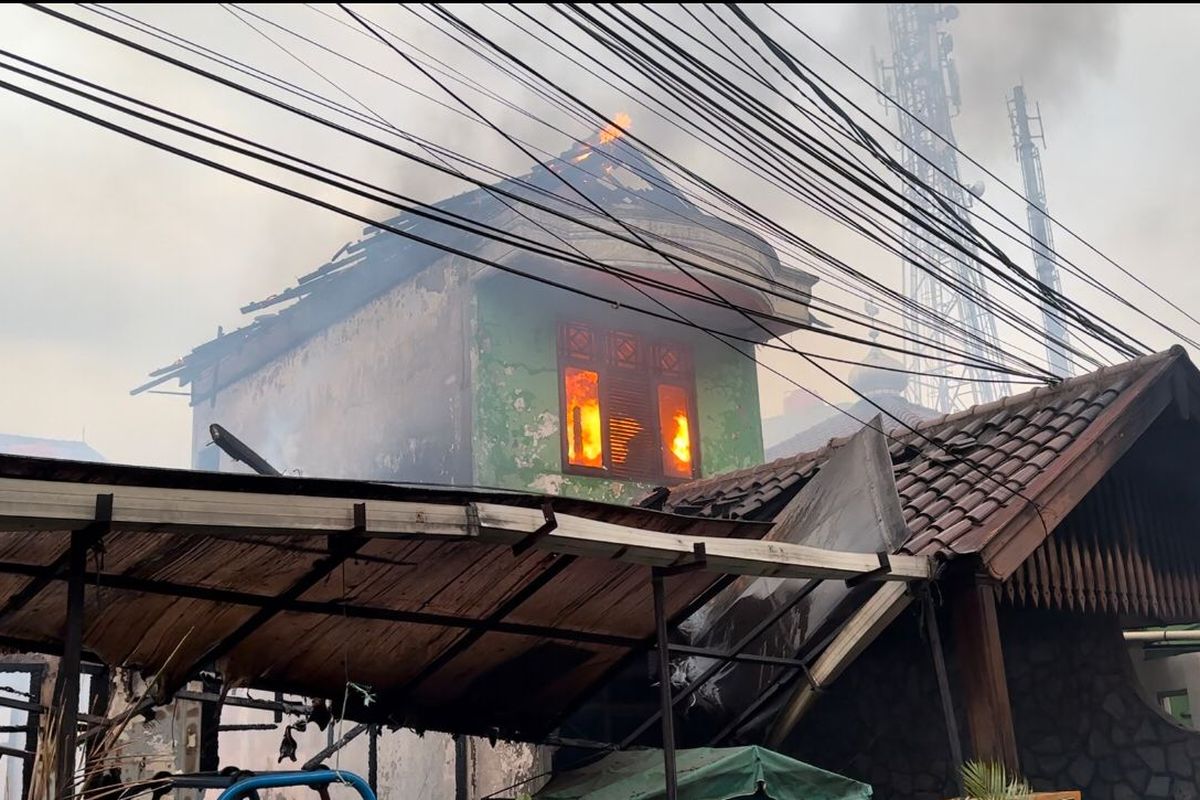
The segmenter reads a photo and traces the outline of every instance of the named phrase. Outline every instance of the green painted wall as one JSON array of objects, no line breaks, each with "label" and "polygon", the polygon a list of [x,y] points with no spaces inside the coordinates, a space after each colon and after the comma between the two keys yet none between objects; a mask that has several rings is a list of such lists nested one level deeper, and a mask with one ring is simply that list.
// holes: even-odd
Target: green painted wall
[{"label": "green painted wall", "polygon": [[[579,320],[595,316],[609,323],[618,318],[622,327],[633,328],[645,325],[633,312],[614,310],[604,304],[583,307],[559,290],[531,288],[529,283],[500,277],[477,283],[473,303],[474,324],[472,358],[474,483],[478,485],[538,491],[613,502],[633,502],[654,487],[648,484],[562,474],[556,332],[560,314]],[[691,345],[695,366],[702,474],[707,476],[762,463],[763,453],[755,363],[706,336],[692,338],[676,327],[669,334]]]}]

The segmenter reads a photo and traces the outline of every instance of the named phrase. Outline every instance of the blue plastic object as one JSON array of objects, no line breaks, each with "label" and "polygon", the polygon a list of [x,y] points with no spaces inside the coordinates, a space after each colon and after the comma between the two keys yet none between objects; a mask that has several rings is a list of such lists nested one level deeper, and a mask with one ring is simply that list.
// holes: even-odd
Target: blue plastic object
[{"label": "blue plastic object", "polygon": [[322,770],[268,773],[249,777],[230,786],[221,793],[218,800],[243,800],[257,789],[302,786],[313,787],[338,783],[348,784],[356,789],[362,800],[378,800],[366,781],[355,773],[338,770],[321,769]]}]

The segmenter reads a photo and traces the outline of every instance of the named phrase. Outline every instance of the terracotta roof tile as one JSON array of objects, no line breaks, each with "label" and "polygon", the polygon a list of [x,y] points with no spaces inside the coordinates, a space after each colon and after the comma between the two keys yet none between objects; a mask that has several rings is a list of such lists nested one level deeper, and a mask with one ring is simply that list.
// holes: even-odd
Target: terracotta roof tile
[{"label": "terracotta roof tile", "polygon": [[1075,440],[1075,436],[1064,430],[1044,445],[1042,449],[1060,453]]},{"label": "terracotta roof tile", "polygon": [[932,519],[929,515],[921,513],[914,516],[911,520],[906,519],[910,531],[910,535],[918,535],[931,524]]},{"label": "terracotta roof tile", "polygon": [[989,470],[994,470],[1007,460],[1006,454],[1002,451],[998,450],[988,454],[982,458],[976,457],[972,459],[980,467]]},{"label": "terracotta roof tile", "polygon": [[1041,428],[1046,426],[1056,415],[1056,409],[1049,407],[1040,410],[1029,419],[1030,425]]},{"label": "terracotta roof tile", "polygon": [[1023,486],[1028,484],[1038,473],[1042,471],[1038,465],[1030,463],[1026,465],[1011,476],[1014,484]]},{"label": "terracotta roof tile", "polygon": [[[915,433],[905,426],[889,432],[897,491],[911,536],[904,551],[951,556],[975,551],[989,540],[988,519],[1044,473],[1054,471],[1054,464],[1136,380],[1183,357],[1182,350],[1173,349],[1015,396],[917,424]],[[831,452],[847,440],[842,437],[815,451],[781,459],[760,466],[671,487],[662,508],[682,514],[766,519],[789,500],[820,468]]]},{"label": "terracotta roof tile", "polygon": [[1041,428],[1028,439],[1027,444],[1038,447],[1042,446],[1048,441],[1058,434],[1057,430],[1049,428]]},{"label": "terracotta roof tile", "polygon": [[976,523],[980,523],[984,520],[1002,504],[995,499],[989,498],[983,500],[974,506],[968,513],[968,519]]},{"label": "terracotta roof tile", "polygon": [[1041,443],[1034,441],[1033,437],[1039,434],[1034,434],[1030,438],[1013,440],[1021,446],[1005,450],[1016,459],[1021,460],[1029,459],[1039,451]]},{"label": "terracotta roof tile", "polygon": [[1056,457],[1058,453],[1051,449],[1044,449],[1035,454],[1028,459],[1028,462],[1041,468],[1047,467]]},{"label": "terracotta roof tile", "polygon": [[937,538],[942,545],[949,546],[956,539],[975,527],[976,522],[969,518],[965,518],[944,530]]},{"label": "terracotta roof tile", "polygon": [[940,517],[953,506],[953,502],[947,498],[943,497],[939,497],[926,507],[925,511],[930,517],[935,519]]}]

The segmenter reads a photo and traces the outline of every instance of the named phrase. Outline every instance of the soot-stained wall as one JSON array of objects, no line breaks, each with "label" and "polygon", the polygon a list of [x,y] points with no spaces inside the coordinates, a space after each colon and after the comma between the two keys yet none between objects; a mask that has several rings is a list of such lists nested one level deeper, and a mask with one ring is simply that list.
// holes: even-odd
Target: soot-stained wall
[{"label": "soot-stained wall", "polygon": [[[1038,791],[1081,790],[1088,800],[1133,800],[1138,797],[1189,800],[1200,795],[1200,735],[1167,718],[1143,693],[1135,676],[1115,617],[1001,608],[1000,621],[1007,675],[1022,773]],[[916,613],[905,614],[877,640],[819,701],[784,748],[788,754],[871,784],[878,799],[938,800],[955,796],[946,733],[928,645],[922,639]],[[948,640],[950,673],[964,745],[967,749],[960,685],[954,669],[953,642]]]},{"label": "soot-stained wall", "polygon": [[[469,292],[460,272],[448,258],[375,298],[349,316],[217,391],[215,402],[197,397],[193,417],[193,452],[200,467],[210,422],[221,423],[279,469],[313,476],[465,484],[470,482],[470,379],[466,315]],[[222,454],[221,469],[239,469]]]},{"label": "soot-stained wall", "polygon": [[[600,318],[605,326],[646,331],[645,317],[604,304],[573,300],[563,292],[500,277],[477,283],[474,312],[473,385],[479,387],[473,402],[473,442],[476,484],[629,503],[653,488],[650,484],[562,474],[562,466],[557,338],[560,320]],[[686,329],[659,322],[656,335],[686,342],[692,349],[695,373],[701,471],[706,476],[763,462],[757,379],[754,362],[706,336],[685,335]]]},{"label": "soot-stained wall", "polygon": [[[392,289],[288,351],[241,376],[217,375],[222,385],[214,398],[197,394],[193,411],[193,451],[196,467],[218,467],[204,460],[211,421],[224,425],[281,470],[317,476],[495,486],[630,503],[654,487],[650,484],[562,474],[556,326],[562,318],[598,316],[611,326],[613,315],[628,329],[645,330],[646,322],[632,312],[621,313],[604,304],[580,305],[560,290],[532,288],[528,282],[498,278],[467,281],[448,259]],[[761,463],[763,455],[755,362],[706,336],[680,336],[681,329],[659,326],[657,333],[689,343],[694,358],[701,474],[710,475]],[[245,470],[221,454],[219,468]],[[211,372],[196,384],[210,386]]]}]

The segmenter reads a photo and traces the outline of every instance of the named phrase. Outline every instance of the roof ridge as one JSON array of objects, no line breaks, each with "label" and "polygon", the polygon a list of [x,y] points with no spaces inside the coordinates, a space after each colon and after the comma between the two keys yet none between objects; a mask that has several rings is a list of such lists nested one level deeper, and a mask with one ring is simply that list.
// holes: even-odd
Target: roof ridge
[{"label": "roof ridge", "polygon": [[1038,386],[1019,394],[1008,395],[988,403],[975,405],[969,408],[924,421],[912,427],[919,431],[923,428],[938,426],[965,418],[980,415],[1026,402],[1037,397],[1065,392],[1078,387],[1086,386],[1096,383],[1102,379],[1152,366],[1160,361],[1187,355],[1182,345],[1174,345],[1166,350],[1148,354],[1113,365],[1107,365],[1091,372],[1065,379],[1055,384]]}]

